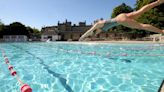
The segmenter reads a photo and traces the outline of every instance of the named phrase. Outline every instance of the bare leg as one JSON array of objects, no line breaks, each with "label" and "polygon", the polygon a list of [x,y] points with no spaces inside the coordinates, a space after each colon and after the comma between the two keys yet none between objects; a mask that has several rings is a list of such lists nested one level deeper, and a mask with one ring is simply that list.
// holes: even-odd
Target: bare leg
[{"label": "bare leg", "polygon": [[158,33],[163,34],[164,34],[164,30],[159,29],[151,25],[147,24],[143,24],[138,22],[133,19],[127,18],[125,22],[119,23],[122,24],[124,26],[131,28],[140,29],[149,31]]},{"label": "bare leg", "polygon": [[128,15],[126,16],[133,19],[137,19],[139,16],[153,8],[163,3],[164,1],[164,0],[158,0],[156,1],[151,3],[144,6],[140,9],[136,11],[129,13],[125,14]]}]

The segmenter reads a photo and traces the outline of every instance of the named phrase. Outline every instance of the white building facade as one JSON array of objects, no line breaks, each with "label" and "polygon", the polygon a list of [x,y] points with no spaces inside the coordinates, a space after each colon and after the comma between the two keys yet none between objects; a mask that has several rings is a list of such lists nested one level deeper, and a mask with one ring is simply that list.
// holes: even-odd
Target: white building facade
[{"label": "white building facade", "polygon": [[4,35],[3,37],[3,41],[8,42],[24,42],[28,41],[28,37],[25,35]]},{"label": "white building facade", "polygon": [[48,41],[46,40],[54,41],[61,40],[61,35],[57,35],[59,34],[54,31],[56,30],[45,30],[44,32],[43,30],[41,37],[41,41]]},{"label": "white building facade", "polygon": [[46,40],[50,39],[50,41],[56,41],[61,39],[61,36],[57,35],[49,35],[43,34],[45,35],[41,35],[41,41],[48,41]]}]

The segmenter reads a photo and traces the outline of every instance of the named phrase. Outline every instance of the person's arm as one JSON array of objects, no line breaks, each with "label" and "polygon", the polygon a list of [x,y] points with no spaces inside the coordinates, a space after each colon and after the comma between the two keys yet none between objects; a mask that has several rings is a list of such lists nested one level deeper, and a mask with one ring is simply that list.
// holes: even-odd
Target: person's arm
[{"label": "person's arm", "polygon": [[79,41],[82,41],[89,36],[93,36],[95,33],[96,35],[101,32],[100,28],[103,27],[103,26],[105,22],[106,21],[102,21],[100,22],[99,22],[95,24],[85,33],[80,37]]},{"label": "person's arm", "polygon": [[99,28],[94,31],[94,36],[95,36],[102,32],[102,29]]}]

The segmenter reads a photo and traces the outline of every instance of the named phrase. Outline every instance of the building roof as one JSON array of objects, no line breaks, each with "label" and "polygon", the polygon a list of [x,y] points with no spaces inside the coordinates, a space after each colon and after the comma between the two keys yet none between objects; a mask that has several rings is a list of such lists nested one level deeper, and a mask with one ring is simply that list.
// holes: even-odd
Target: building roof
[{"label": "building roof", "polygon": [[62,31],[59,33],[84,33],[86,31]]},{"label": "building roof", "polygon": [[54,30],[44,30],[46,31],[42,31],[42,35],[57,35],[58,33]]}]

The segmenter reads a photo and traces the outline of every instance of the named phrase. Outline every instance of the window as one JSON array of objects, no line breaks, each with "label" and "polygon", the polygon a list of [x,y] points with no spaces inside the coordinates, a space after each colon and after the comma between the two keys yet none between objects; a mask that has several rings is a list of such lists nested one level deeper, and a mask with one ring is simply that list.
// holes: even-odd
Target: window
[{"label": "window", "polygon": [[110,37],[108,36],[110,35],[106,34],[106,38]]}]

